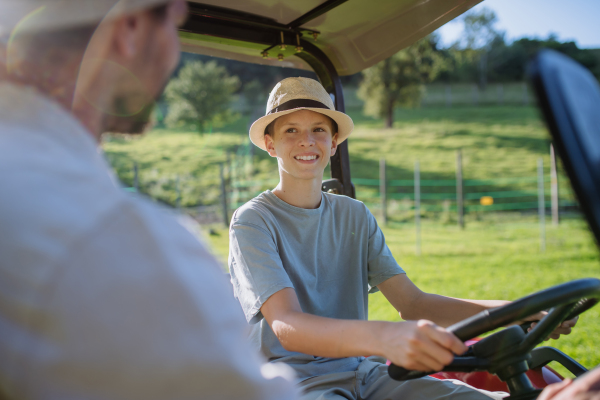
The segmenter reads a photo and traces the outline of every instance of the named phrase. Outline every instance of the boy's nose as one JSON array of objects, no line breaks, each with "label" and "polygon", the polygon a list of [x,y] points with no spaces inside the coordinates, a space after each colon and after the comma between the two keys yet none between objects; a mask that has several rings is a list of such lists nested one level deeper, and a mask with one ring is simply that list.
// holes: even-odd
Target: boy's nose
[{"label": "boy's nose", "polygon": [[314,145],[315,141],[313,135],[311,131],[303,131],[303,132],[300,138],[300,145],[306,146],[310,146]]}]

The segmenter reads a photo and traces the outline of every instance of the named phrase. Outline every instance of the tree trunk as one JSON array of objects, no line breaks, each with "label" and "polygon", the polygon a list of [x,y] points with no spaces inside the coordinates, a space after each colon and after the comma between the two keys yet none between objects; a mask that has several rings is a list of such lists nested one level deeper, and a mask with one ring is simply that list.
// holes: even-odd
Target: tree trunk
[{"label": "tree trunk", "polygon": [[393,125],[393,109],[394,103],[392,89],[391,57],[384,61],[383,76],[383,81],[385,101],[385,128],[391,128]]},{"label": "tree trunk", "polygon": [[389,129],[393,127],[394,113],[394,101],[390,100],[389,99],[386,105],[386,109],[385,128]]}]

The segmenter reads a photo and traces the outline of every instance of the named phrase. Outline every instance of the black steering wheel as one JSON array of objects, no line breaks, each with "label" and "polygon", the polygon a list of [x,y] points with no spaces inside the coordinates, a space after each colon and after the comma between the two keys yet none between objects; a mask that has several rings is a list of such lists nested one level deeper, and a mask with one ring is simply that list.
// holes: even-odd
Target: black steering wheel
[{"label": "black steering wheel", "polygon": [[[507,384],[512,396],[526,396],[523,398],[535,398],[539,392],[531,384],[525,373],[532,365],[532,350],[555,330],[563,321],[571,319],[594,306],[600,297],[600,280],[593,278],[572,281],[546,289],[522,298],[504,306],[483,311],[446,329],[464,342],[475,337],[498,328],[509,325],[541,311],[549,310],[548,314],[532,329],[528,333],[526,326],[515,325],[495,333],[470,346],[466,354],[455,357],[453,362],[442,370],[455,372],[488,371],[495,374]],[[433,371],[429,372],[413,371],[391,364],[388,369],[389,376],[396,380],[406,380],[418,378],[437,372]],[[586,370],[574,361],[581,369]],[[529,393],[533,397],[526,397]]]}]

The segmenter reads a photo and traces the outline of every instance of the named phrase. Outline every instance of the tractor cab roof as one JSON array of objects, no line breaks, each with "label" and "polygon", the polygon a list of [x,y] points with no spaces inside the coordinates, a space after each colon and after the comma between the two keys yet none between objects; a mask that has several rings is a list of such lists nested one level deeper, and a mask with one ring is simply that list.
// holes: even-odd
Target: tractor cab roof
[{"label": "tractor cab roof", "polygon": [[[387,58],[438,28],[476,5],[482,0],[379,0],[375,4],[368,0],[306,0],[302,1],[288,0],[193,0],[188,2],[190,9],[190,19],[182,30],[181,37],[184,51],[254,63],[306,69],[313,68],[300,57],[293,57],[300,42],[309,41],[322,51],[332,63],[339,75],[352,75]],[[281,43],[286,44],[285,49],[280,48]],[[279,54],[283,55],[283,61],[279,61]],[[265,50],[269,54],[263,57]]]}]

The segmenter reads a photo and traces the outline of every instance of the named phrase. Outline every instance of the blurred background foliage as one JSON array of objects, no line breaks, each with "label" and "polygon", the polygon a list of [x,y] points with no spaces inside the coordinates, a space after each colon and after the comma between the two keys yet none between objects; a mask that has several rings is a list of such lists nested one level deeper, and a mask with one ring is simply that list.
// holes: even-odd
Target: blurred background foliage
[{"label": "blurred background foliage", "polygon": [[191,61],[186,63],[178,72],[177,76],[171,80],[166,88],[164,96],[168,105],[168,111],[165,123],[169,128],[188,127],[193,127],[201,133],[205,132],[208,127],[221,126],[235,117],[230,107],[233,94],[240,88],[240,79],[236,76],[231,76],[225,67],[218,65],[215,60],[204,63],[200,61]]}]

